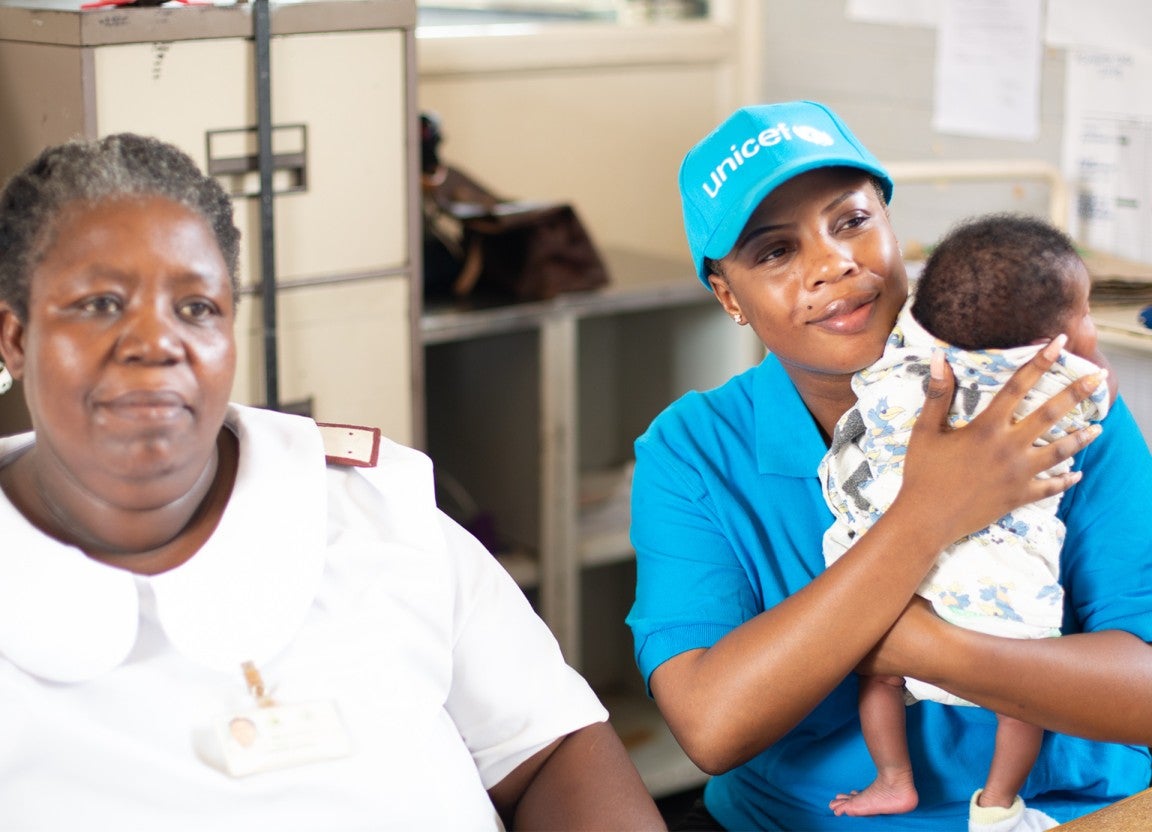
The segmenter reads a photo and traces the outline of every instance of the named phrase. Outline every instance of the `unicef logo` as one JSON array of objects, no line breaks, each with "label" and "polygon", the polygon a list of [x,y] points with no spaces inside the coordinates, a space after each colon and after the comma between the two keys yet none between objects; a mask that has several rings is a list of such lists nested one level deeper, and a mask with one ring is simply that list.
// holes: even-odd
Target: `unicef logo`
[{"label": "unicef logo", "polygon": [[825,146],[829,146],[834,143],[834,139],[826,132],[815,127],[804,125],[792,125],[792,131],[795,136],[803,140],[816,145]]},{"label": "unicef logo", "polygon": [[728,151],[714,168],[706,173],[706,177],[702,185],[705,194],[711,199],[715,199],[730,176],[736,175],[748,162],[765,148],[774,148],[782,143],[789,143],[796,139],[821,147],[828,147],[834,145],[836,141],[833,136],[821,129],[808,125],[788,125],[782,121],[773,126],[762,129],[759,133],[734,142],[730,146]]}]

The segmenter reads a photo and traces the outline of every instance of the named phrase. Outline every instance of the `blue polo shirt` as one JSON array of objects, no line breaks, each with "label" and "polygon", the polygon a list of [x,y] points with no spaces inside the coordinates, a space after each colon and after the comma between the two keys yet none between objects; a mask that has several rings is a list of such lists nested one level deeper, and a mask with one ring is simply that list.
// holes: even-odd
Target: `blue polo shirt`
[{"label": "blue polo shirt", "polygon": [[[685,650],[711,646],[726,633],[797,591],[824,569],[821,538],[832,521],[815,472],[827,448],[816,425],[777,359],[772,356],[709,393],[689,393],[665,410],[636,443],[631,532],[638,565],[637,596],[627,621],[634,633],[636,659],[646,682],[659,664]],[[711,813],[730,830],[966,829],[969,797],[983,784],[993,745],[996,716],[983,709],[922,702],[907,709],[909,743],[920,796],[920,807],[905,815],[862,818],[834,817],[827,804],[839,792],[868,785],[876,774],[859,730],[856,675],[850,674],[808,717],[775,744],[744,765],[710,780],[704,797]],[[1152,529],[1145,519],[1152,502],[1152,458],[1129,410],[1118,400],[1104,423],[1104,433],[1075,460],[1087,470],[1084,479],[1064,495],[1059,513],[1068,530],[1061,566],[1066,602],[1064,633],[1122,628],[1152,642]],[[1148,748],[1099,743],[1048,732],[1040,758],[1021,792],[1028,805],[1064,821],[1147,787],[1152,776]]]}]

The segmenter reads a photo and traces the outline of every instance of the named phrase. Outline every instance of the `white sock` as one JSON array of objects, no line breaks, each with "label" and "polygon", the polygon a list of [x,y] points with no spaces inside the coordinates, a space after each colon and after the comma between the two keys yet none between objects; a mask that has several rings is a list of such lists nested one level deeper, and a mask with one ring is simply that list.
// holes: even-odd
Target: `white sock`
[{"label": "white sock", "polygon": [[1058,826],[1058,822],[1040,810],[1028,809],[1018,795],[1010,808],[979,806],[977,801],[983,790],[975,791],[970,801],[968,832],[1043,832]]}]

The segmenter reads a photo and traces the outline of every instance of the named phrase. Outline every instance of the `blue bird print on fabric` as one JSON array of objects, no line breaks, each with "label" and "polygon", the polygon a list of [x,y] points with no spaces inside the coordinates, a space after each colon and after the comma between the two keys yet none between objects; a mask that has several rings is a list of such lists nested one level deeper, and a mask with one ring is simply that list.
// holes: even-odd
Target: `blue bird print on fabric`
[{"label": "blue bird print on fabric", "polygon": [[990,614],[1013,621],[1023,621],[1022,617],[1011,607],[1008,598],[1007,587],[987,581],[984,586],[979,590],[980,600],[984,602],[989,609]]}]

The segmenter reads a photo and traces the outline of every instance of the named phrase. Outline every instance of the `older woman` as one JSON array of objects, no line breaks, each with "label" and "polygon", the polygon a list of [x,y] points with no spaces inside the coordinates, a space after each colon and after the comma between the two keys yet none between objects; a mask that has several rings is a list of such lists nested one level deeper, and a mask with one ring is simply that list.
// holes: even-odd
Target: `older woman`
[{"label": "older woman", "polygon": [[506,826],[660,828],[661,820],[592,691],[563,661],[554,641],[511,580],[477,542],[436,509],[429,462],[422,455],[363,432],[350,465],[326,462],[325,436],[311,420],[231,405],[238,236],[227,195],[180,151],[156,140],[121,135],[51,148],[13,178],[0,198],[0,357],[23,386],[35,431],[0,442],[0,827],[15,829],[467,829]]}]

